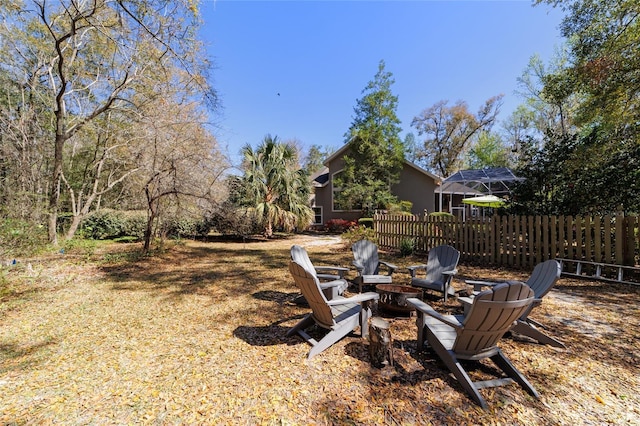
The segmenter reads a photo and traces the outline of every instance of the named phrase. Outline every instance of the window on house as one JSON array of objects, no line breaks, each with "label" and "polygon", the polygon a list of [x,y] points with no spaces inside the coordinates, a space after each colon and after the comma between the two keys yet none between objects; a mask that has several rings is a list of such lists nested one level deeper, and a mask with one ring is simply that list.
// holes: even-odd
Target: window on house
[{"label": "window on house", "polygon": [[322,225],[323,223],[322,207],[321,206],[319,207],[312,207],[314,214],[314,225]]}]

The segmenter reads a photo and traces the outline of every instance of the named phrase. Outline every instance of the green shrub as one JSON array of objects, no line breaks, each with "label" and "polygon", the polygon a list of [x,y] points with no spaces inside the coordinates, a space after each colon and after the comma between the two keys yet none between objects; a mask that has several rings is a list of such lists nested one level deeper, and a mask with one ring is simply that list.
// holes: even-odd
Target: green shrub
[{"label": "green shrub", "polygon": [[406,237],[407,238],[403,238],[400,242],[400,254],[404,257],[409,256],[413,254],[415,250],[415,239]]},{"label": "green shrub", "polygon": [[388,209],[388,214],[393,215],[412,215],[412,211],[413,203],[410,201],[401,201],[390,205]]},{"label": "green shrub", "polygon": [[341,239],[346,243],[349,250],[354,242],[365,239],[373,242],[377,244],[377,237],[375,231],[372,229],[362,225],[352,227],[345,232],[341,234]]},{"label": "green shrub", "polygon": [[164,223],[163,230],[162,234],[168,237],[175,238],[190,237],[196,235],[196,226],[195,221],[190,218],[172,218]]},{"label": "green shrub", "polygon": [[433,212],[428,214],[430,215],[428,216],[439,217],[447,217],[451,218],[456,217],[452,214],[447,212]]},{"label": "green shrub", "polygon": [[246,209],[238,207],[232,203],[227,201],[214,211],[210,213],[206,219],[206,225],[209,229],[224,235],[246,236],[247,235],[260,233],[262,229],[258,224],[256,216]]},{"label": "green shrub", "polygon": [[31,255],[37,253],[42,250],[47,246],[47,230],[43,225],[33,226],[33,224],[24,221],[13,219],[0,219],[0,259],[25,255]]},{"label": "green shrub", "polygon": [[140,240],[144,237],[144,233],[147,219],[146,212],[140,211],[136,211],[128,212],[112,210],[100,210],[89,215],[82,221],[79,232],[85,238],[101,240],[123,237],[134,237]]},{"label": "green shrub", "polygon": [[359,219],[358,220],[358,224],[366,227],[369,228],[373,229],[373,218],[361,218]]},{"label": "green shrub", "polygon": [[402,212],[406,212],[411,213],[413,204],[411,201],[405,201],[407,200],[403,201],[400,201],[400,211]]},{"label": "green shrub", "polygon": [[147,216],[146,212],[138,211],[132,211],[130,212],[123,212],[122,230],[120,237],[133,237],[139,241],[143,239],[147,224]]}]

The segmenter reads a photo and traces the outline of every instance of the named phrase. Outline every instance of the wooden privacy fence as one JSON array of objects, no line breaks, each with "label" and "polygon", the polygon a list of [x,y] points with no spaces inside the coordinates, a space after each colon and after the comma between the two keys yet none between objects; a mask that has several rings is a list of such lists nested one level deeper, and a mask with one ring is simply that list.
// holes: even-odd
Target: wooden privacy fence
[{"label": "wooden privacy fence", "polygon": [[626,216],[621,213],[599,217],[545,216],[493,216],[489,218],[468,218],[463,222],[461,218],[448,216],[374,215],[374,225],[380,246],[389,249],[398,249],[409,240],[413,242],[415,251],[426,253],[430,248],[443,244],[452,245],[461,252],[461,260],[490,265],[505,265],[517,267],[531,268],[544,260],[558,258],[617,265],[636,266],[640,255],[639,216]]}]

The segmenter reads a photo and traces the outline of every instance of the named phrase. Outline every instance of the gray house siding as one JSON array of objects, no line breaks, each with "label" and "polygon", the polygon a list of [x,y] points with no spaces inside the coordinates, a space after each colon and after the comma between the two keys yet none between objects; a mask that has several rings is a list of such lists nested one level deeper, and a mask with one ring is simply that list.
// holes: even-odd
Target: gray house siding
[{"label": "gray house siding", "polygon": [[400,175],[400,182],[392,187],[392,193],[397,196],[400,201],[409,201],[413,203],[412,208],[412,213],[416,215],[424,214],[425,210],[429,213],[433,212],[437,210],[435,191],[438,186],[435,180],[409,163],[406,162]]},{"label": "gray house siding", "polygon": [[[430,212],[436,211],[437,206],[435,193],[438,186],[439,177],[421,169],[409,162],[405,162],[403,169],[400,175],[400,182],[392,187],[392,193],[397,196],[400,201],[412,201],[412,214],[421,214],[426,210]],[[345,146],[329,157],[325,163],[328,169],[328,180],[320,179],[323,183],[314,182],[315,197],[312,206],[322,207],[323,219],[324,224],[333,219],[356,220],[362,216],[361,210],[335,210],[333,203],[333,176],[344,168],[344,162],[343,157],[349,149]]]}]

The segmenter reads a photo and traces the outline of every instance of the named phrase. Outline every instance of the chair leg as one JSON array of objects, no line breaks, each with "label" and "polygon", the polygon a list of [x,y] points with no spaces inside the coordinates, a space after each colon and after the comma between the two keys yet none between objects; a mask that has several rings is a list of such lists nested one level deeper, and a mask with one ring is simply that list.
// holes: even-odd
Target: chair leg
[{"label": "chair leg", "polygon": [[491,357],[492,361],[500,368],[511,378],[518,383],[530,394],[536,398],[539,398],[539,394],[537,392],[531,384],[513,365],[499,349],[497,354]]},{"label": "chair leg", "polygon": [[373,301],[367,301],[362,303],[360,313],[360,320],[361,338],[367,338],[369,333],[368,324],[368,320],[372,315],[370,306]]},{"label": "chair leg", "polygon": [[424,350],[424,331],[425,327],[424,322],[424,315],[421,311],[417,310],[416,324],[417,326],[417,351],[420,352]]},{"label": "chair leg", "polygon": [[476,403],[484,409],[488,408],[487,403],[481,395],[471,379],[453,353],[445,348],[438,339],[438,338],[431,334],[427,328],[427,337],[430,345],[434,350],[438,356],[445,364],[463,388]]},{"label": "chair leg", "polygon": [[538,328],[540,328],[547,329],[547,327],[545,325],[530,318],[526,318],[526,322]]},{"label": "chair leg", "polygon": [[542,344],[547,344],[556,347],[566,349],[566,346],[562,342],[543,333],[531,324],[520,320],[518,320],[516,324],[511,329],[511,331],[530,337],[536,340]]},{"label": "chair leg", "polygon": [[316,355],[322,352],[331,346],[346,335],[335,330],[330,332],[326,335],[312,347],[308,355],[308,359],[310,359]]},{"label": "chair leg", "polygon": [[308,314],[286,333],[287,338],[288,337],[300,331],[304,331],[307,328],[314,324],[315,322],[312,317],[311,314]]},{"label": "chair leg", "polygon": [[455,359],[442,359],[460,384],[471,397],[474,401],[484,409],[487,409],[488,407],[487,403],[481,395],[471,379],[467,373],[461,365],[459,361]]},{"label": "chair leg", "polygon": [[313,346],[308,355],[308,359],[309,359],[325,350],[354,330],[358,323],[358,316],[354,316],[353,318],[345,322],[338,327],[333,329],[326,334],[323,338],[316,342],[314,341],[309,341]]}]

